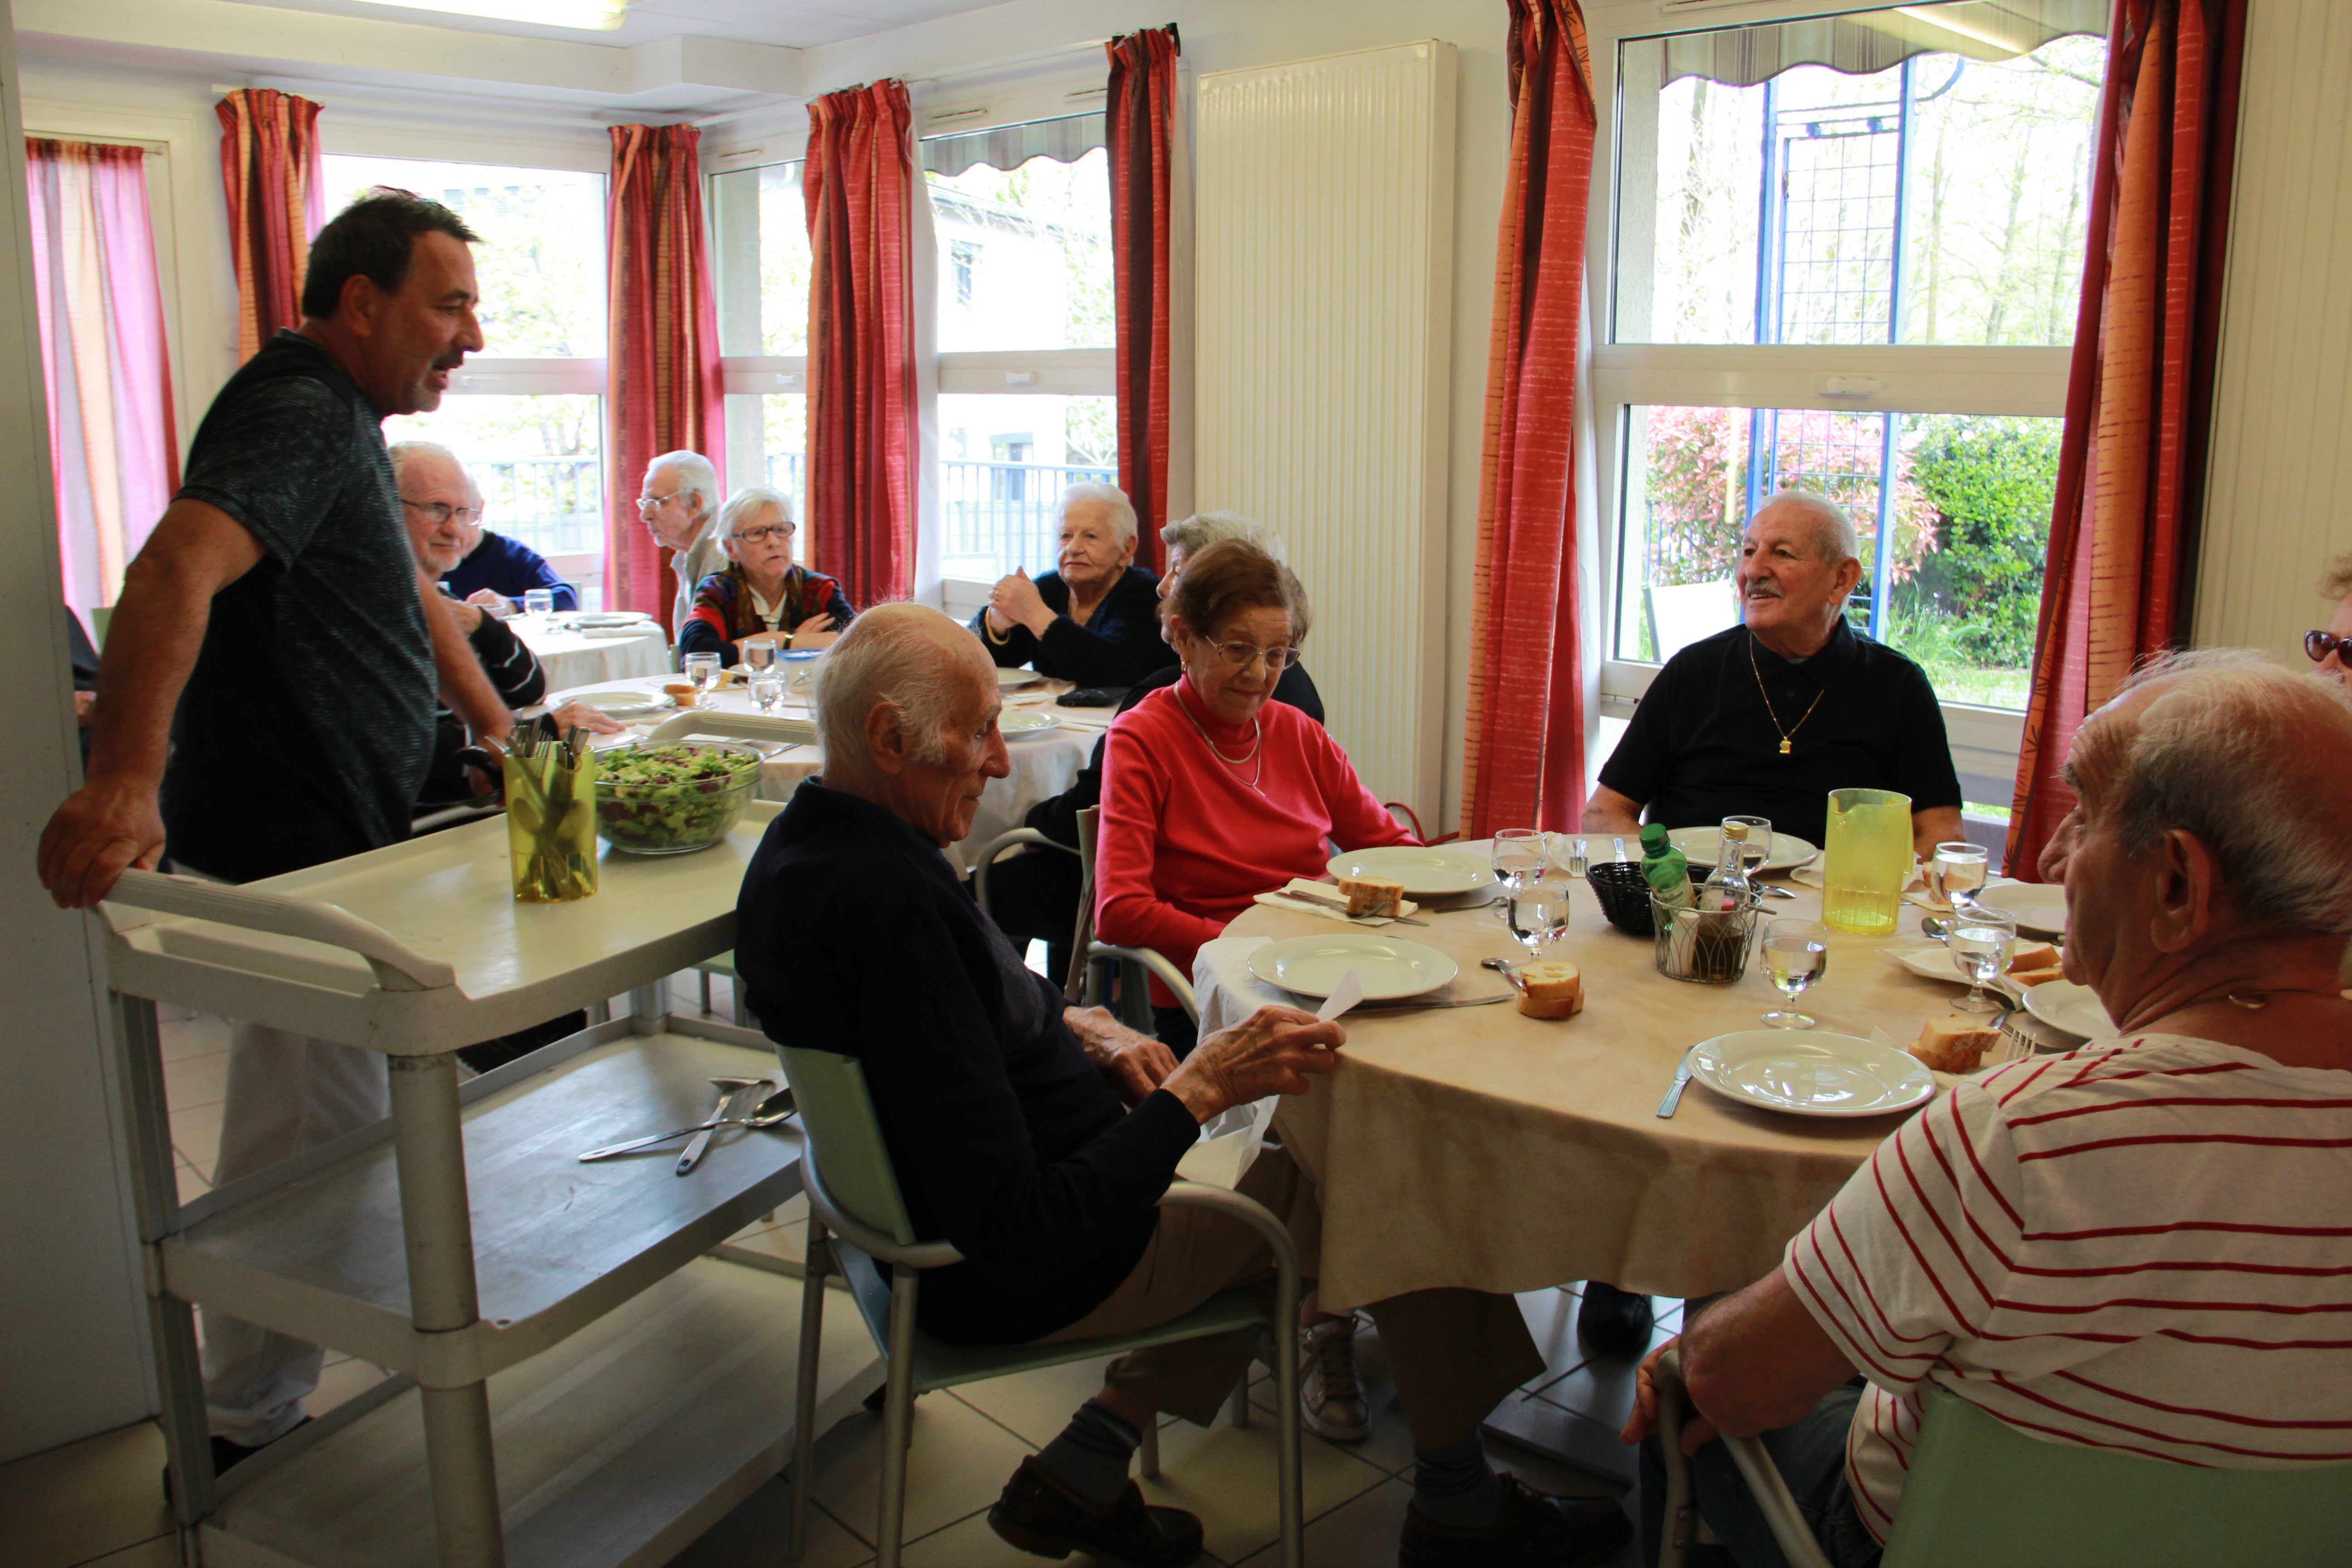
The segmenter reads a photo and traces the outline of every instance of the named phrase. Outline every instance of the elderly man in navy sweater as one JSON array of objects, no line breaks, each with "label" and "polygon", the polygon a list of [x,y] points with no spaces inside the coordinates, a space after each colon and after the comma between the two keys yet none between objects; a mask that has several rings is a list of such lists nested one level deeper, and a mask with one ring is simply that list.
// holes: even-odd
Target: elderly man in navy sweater
[{"label": "elderly man in navy sweater", "polygon": [[[1055,985],[1031,972],[972,900],[940,850],[964,838],[987,781],[1009,773],[994,669],[970,634],[937,611],[904,603],[869,609],[829,653],[817,700],[827,771],[803,784],[757,851],[740,896],[737,960],[751,1005],[777,1041],[853,1054],[861,1063],[918,1231],[951,1241],[966,1260],[927,1276],[919,1321],[949,1342],[1008,1344],[1115,1336],[1168,1321],[1230,1286],[1271,1287],[1272,1263],[1253,1231],[1213,1211],[1155,1207],[1205,1121],[1272,1093],[1297,1093],[1335,1067],[1343,1030],[1290,1007],[1270,1007],[1203,1040],[1183,1063],[1098,1010],[1068,1008]],[[1491,1469],[1479,1445],[1478,1424],[1496,1401],[1543,1366],[1512,1297],[1437,1289],[1373,1304],[1420,1461],[1400,1560],[1409,1568],[1598,1563],[1630,1537],[1630,1526],[1613,1501],[1549,1499]],[[1024,1460],[989,1517],[999,1535],[1022,1549],[1058,1558],[1076,1546],[1126,1564],[1181,1564],[1201,1552],[1200,1521],[1179,1509],[1147,1508],[1127,1470],[1144,1428],[1164,1410],[1206,1425],[1250,1362],[1248,1344],[1224,1335],[1131,1352],[1110,1363],[1105,1386],[1043,1453]],[[1317,1211],[1313,1183],[1282,1149],[1265,1151],[1239,1187],[1285,1219],[1312,1275]]]}]

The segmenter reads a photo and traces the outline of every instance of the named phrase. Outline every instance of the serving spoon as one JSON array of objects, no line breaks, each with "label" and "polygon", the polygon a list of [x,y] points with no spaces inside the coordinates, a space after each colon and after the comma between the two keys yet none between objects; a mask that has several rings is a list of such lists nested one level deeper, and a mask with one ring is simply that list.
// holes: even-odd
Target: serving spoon
[{"label": "serving spoon", "polygon": [[588,1152],[577,1157],[580,1163],[600,1161],[678,1138],[727,1126],[741,1126],[755,1129],[770,1128],[788,1119],[796,1110],[793,1091],[788,1088],[777,1090],[761,1102],[750,1117],[714,1119],[698,1124]]}]

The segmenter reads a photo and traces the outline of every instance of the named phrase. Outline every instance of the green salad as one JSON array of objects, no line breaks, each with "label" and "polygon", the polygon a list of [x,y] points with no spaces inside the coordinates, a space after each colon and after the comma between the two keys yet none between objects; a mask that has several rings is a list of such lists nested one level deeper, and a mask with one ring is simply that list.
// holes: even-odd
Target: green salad
[{"label": "green salad", "polygon": [[614,848],[639,853],[668,853],[705,847],[724,837],[739,817],[757,776],[757,755],[731,747],[663,742],[605,752],[600,759],[596,787],[599,832]]}]

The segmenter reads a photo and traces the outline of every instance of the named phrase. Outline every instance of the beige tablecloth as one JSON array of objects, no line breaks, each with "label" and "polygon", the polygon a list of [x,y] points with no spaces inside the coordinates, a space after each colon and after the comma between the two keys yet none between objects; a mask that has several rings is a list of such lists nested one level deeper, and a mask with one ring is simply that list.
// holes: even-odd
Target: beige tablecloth
[{"label": "beige tablecloth", "polygon": [[[1037,710],[1066,721],[1051,730],[1006,739],[1011,775],[987,783],[970,836],[946,852],[960,871],[969,870],[968,855],[1011,828],[1020,826],[1032,805],[1069,789],[1113,712],[1106,709],[1063,709],[1050,700],[1056,691],[1069,689],[1066,683],[1007,695],[1008,712]],[[824,753],[817,745],[790,747],[771,757],[764,765],[759,794],[762,799],[786,800],[803,779],[821,772]],[[556,706],[586,689],[659,689],[666,684],[681,682],[678,675],[654,676],[595,683],[575,689],[551,692],[548,702]],[[718,711],[749,713],[757,711],[744,688],[737,684],[709,696],[706,705]],[[644,732],[677,715],[667,710],[627,721],[634,731]],[[806,703],[794,699],[779,710],[783,717],[812,718]]]},{"label": "beige tablecloth", "polygon": [[[1323,1304],[1340,1310],[1413,1289],[1450,1285],[1513,1292],[1590,1278],[1639,1291],[1685,1297],[1741,1287],[1777,1265],[1785,1241],[1812,1218],[1902,1118],[1839,1121],[1794,1117],[1727,1100],[1694,1079],[1671,1121],[1654,1114],[1685,1048],[1705,1037],[1751,1027],[1779,999],[1758,965],[1727,988],[1672,982],[1654,973],[1652,942],[1610,928],[1588,889],[1576,886],[1572,927],[1550,953],[1582,967],[1588,1008],[1567,1021],[1528,1020],[1511,1005],[1349,1016],[1342,1067],[1307,1095],[1283,1101],[1276,1127],[1323,1187]],[[1873,1024],[1907,1043],[1927,1018],[1946,1015],[1962,988],[1912,974],[1885,956],[1888,941],[1832,932],[1826,974],[1801,1004],[1823,1030],[1869,1037]],[[1194,973],[1203,1034],[1238,1020],[1265,1001],[1301,1002],[1250,975],[1246,952],[1265,939],[1335,931],[1327,919],[1255,906],[1202,951]],[[1439,996],[1492,995],[1507,983],[1477,963],[1486,956],[1525,956],[1489,907],[1430,913],[1428,929],[1391,926],[1382,931],[1445,951],[1463,969]],[[1771,900],[1767,914],[1818,918],[1819,894],[1794,887],[1795,901]]]},{"label": "beige tablecloth", "polygon": [[601,687],[633,678],[660,676],[670,668],[669,643],[663,627],[649,620],[642,635],[624,637],[593,637],[548,626],[532,616],[518,616],[508,622],[541,663],[551,692],[587,687]]}]

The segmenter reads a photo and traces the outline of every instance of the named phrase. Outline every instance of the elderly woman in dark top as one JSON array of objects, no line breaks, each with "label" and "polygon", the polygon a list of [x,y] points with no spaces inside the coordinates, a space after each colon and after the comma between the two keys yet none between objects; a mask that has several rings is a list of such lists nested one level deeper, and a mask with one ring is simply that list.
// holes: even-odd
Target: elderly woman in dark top
[{"label": "elderly woman in dark top", "polygon": [[1043,675],[1085,686],[1126,687],[1166,661],[1160,637],[1155,574],[1132,564],[1137,547],[1137,516],[1126,494],[1110,484],[1088,483],[1070,487],[1059,500],[1059,568],[1032,580],[1016,572],[1000,580],[992,590],[989,606],[971,623],[998,668],[1029,665]]},{"label": "elderly woman in dark top", "polygon": [[739,661],[745,643],[769,643],[779,648],[815,649],[829,645],[856,615],[835,580],[794,563],[793,547],[796,531],[788,497],[766,486],[741,489],[723,505],[717,521],[717,535],[730,565],[702,579],[678,640],[681,653],[717,652],[728,665]]}]

